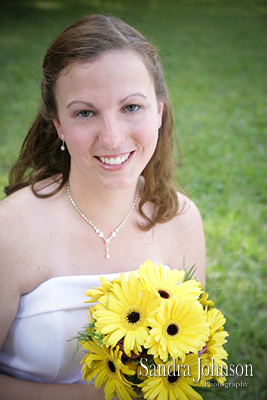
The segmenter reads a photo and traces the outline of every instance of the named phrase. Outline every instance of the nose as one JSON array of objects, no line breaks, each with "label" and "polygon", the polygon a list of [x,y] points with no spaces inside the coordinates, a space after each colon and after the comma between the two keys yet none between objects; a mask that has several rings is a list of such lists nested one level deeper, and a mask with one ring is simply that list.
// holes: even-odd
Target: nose
[{"label": "nose", "polygon": [[125,140],[126,136],[126,128],[124,123],[120,120],[118,116],[113,116],[109,115],[102,117],[101,122],[99,129],[98,140],[100,145],[108,149],[115,149],[119,147]]}]

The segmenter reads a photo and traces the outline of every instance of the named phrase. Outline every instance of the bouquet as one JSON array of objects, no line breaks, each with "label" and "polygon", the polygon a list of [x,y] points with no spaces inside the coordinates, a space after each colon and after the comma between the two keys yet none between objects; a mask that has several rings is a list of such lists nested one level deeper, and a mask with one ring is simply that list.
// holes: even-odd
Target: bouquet
[{"label": "bouquet", "polygon": [[78,336],[79,343],[86,350],[86,354],[81,362],[83,379],[89,383],[93,381],[97,388],[104,384],[105,399],[110,400],[116,396],[121,400],[129,400],[133,398],[144,398],[150,400],[187,400],[202,399],[201,392],[208,390],[214,380],[223,386],[225,379],[225,373],[227,354],[223,347],[229,334],[224,330],[225,318],[208,297],[200,283],[192,278],[194,271],[193,267],[188,273],[153,263],[148,259],[136,272],[130,271],[127,280],[124,273],[112,281],[101,277],[101,287],[89,289],[85,294],[90,298],[87,302],[95,304],[89,308],[88,317],[89,323]]}]

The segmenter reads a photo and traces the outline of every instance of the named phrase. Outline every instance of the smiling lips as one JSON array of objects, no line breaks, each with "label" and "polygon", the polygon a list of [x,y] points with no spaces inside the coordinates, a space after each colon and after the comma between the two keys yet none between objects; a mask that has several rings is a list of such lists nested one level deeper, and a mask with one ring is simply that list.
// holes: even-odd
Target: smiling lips
[{"label": "smiling lips", "polygon": [[121,156],[115,157],[103,157],[101,156],[97,157],[103,164],[108,165],[119,165],[125,162],[130,157],[131,153],[132,152],[130,152]]}]

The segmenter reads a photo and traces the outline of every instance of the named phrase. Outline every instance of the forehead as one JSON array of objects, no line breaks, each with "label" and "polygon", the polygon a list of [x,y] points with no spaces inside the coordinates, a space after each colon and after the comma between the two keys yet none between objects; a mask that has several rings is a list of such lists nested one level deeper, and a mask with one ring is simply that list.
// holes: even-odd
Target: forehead
[{"label": "forehead", "polygon": [[96,86],[103,82],[105,79],[105,83],[117,80],[117,84],[124,80],[135,81],[137,82],[141,79],[140,83],[148,80],[154,85],[153,79],[146,65],[144,58],[138,53],[132,50],[113,50],[104,52],[97,56],[86,60],[73,62],[63,69],[57,81],[64,81],[65,86],[66,81],[76,79],[86,79],[86,83]]}]

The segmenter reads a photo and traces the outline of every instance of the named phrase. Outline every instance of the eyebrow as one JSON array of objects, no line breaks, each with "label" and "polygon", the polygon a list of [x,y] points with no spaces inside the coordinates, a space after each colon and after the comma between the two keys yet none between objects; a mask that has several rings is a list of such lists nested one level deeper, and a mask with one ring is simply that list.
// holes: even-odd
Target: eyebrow
[{"label": "eyebrow", "polygon": [[145,94],[139,93],[135,93],[131,94],[127,96],[123,99],[120,101],[120,104],[124,102],[129,98],[131,97],[140,96],[146,99],[147,99],[147,96],[143,95]]},{"label": "eyebrow", "polygon": [[[81,100],[73,100],[67,105],[67,109],[68,108],[74,104],[79,104],[81,103],[86,105],[86,106],[94,108],[94,105],[92,103]],[[134,93],[127,96],[118,103],[121,104],[123,103],[129,98],[137,96],[143,97],[144,99],[148,99],[146,98],[148,97],[141,93]]]},{"label": "eyebrow", "polygon": [[92,108],[94,107],[92,103],[81,100],[75,100],[73,101],[72,101],[68,104],[66,108],[68,108],[74,104],[82,104],[80,103],[87,105],[88,107],[92,107]]}]

